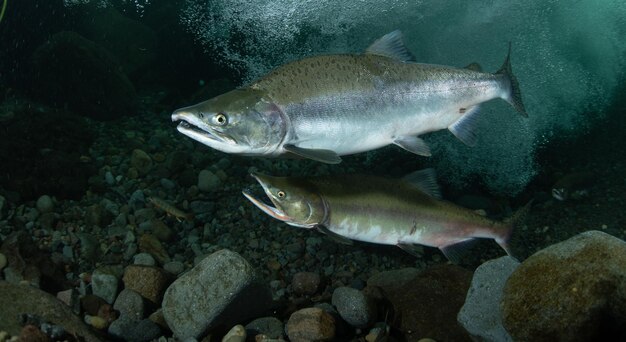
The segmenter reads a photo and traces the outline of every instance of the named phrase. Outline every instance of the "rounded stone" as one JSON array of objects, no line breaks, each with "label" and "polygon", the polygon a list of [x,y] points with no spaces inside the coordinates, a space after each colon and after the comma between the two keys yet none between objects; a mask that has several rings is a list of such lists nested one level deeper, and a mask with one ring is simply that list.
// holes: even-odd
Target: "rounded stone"
[{"label": "rounded stone", "polygon": [[219,325],[231,326],[243,321],[256,317],[267,310],[271,303],[271,293],[265,282],[261,281],[251,264],[240,255],[225,248],[208,256],[199,262],[190,270],[182,275],[167,288],[162,304],[164,317],[176,337],[180,339],[193,338],[199,338],[205,332]]},{"label": "rounded stone", "polygon": [[163,265],[163,269],[168,272],[174,275],[178,275],[184,271],[185,267],[183,263],[178,261],[173,261],[166,263]]},{"label": "rounded stone", "polygon": [[156,262],[152,256],[148,253],[139,253],[133,256],[133,264],[137,265],[146,266],[155,266]]},{"label": "rounded stone", "polygon": [[626,340],[626,328],[623,323],[626,319],[626,253],[626,242],[600,231],[589,231],[539,251],[524,261],[510,277],[506,283],[502,303],[502,312],[504,325],[514,341],[542,341],[546,340],[581,341]]},{"label": "rounded stone", "polygon": [[232,328],[231,328],[227,334],[223,337],[222,342],[245,342],[247,337],[246,330],[242,325],[237,325]]},{"label": "rounded stone", "polygon": [[332,299],[332,303],[336,308],[342,318],[349,324],[358,328],[364,328],[371,324],[375,321],[376,305],[374,301],[364,295],[362,291],[347,287],[339,287],[333,292]]},{"label": "rounded stone", "polygon": [[142,150],[138,149],[134,149],[131,155],[131,166],[135,168],[139,173],[139,174],[144,175],[148,173],[152,167],[152,160],[148,154]]},{"label": "rounded stone", "polygon": [[292,288],[294,293],[301,295],[311,295],[316,293],[320,285],[321,279],[318,273],[311,272],[299,272],[294,275],[292,281]]},{"label": "rounded stone", "polygon": [[320,308],[306,308],[297,311],[292,314],[289,319],[286,326],[286,331],[290,341],[294,342],[315,341],[331,341],[335,336],[335,320],[331,315]]},{"label": "rounded stone", "polygon": [[215,190],[219,188],[221,183],[221,179],[212,172],[208,170],[201,170],[198,176],[198,187],[200,191],[206,192],[210,192]]},{"label": "rounded stone", "polygon": [[54,207],[54,203],[51,197],[47,195],[42,195],[44,196],[39,197],[36,203],[37,208],[40,213],[48,213],[53,211]]},{"label": "rounded stone", "polygon": [[247,334],[253,337],[259,335],[263,335],[271,339],[282,339],[283,337],[284,326],[282,321],[277,318],[273,317],[262,317],[254,320],[246,325],[245,327]]},{"label": "rounded stone", "polygon": [[114,274],[103,273],[97,270],[92,274],[91,281],[93,294],[94,294],[103,299],[108,303],[111,304],[115,301],[118,289],[118,279]]},{"label": "rounded stone", "polygon": [[124,272],[123,281],[126,288],[137,292],[144,298],[156,305],[160,304],[164,292],[169,282],[169,278],[166,272],[157,267],[137,265],[129,265]]}]

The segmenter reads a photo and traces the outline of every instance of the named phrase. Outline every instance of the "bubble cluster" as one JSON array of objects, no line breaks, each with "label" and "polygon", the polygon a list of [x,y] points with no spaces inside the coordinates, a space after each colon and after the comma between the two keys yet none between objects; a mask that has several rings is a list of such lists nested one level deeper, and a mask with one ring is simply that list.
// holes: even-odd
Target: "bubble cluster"
[{"label": "bubble cluster", "polygon": [[482,106],[482,117],[478,145],[469,149],[448,134],[434,134],[425,138],[434,148],[438,173],[461,185],[476,174],[495,192],[513,194],[520,192],[537,171],[533,155],[539,143],[546,143],[559,134],[581,132],[604,118],[603,111],[611,101],[623,72],[626,53],[626,1],[576,1],[539,0],[523,1],[494,0],[484,1],[437,1],[319,0],[313,1],[291,0],[186,0],[180,19],[207,50],[228,64],[242,71],[245,79],[250,80],[285,62],[306,56],[325,53],[358,53],[376,38],[395,29],[403,30],[407,44],[420,62],[462,66],[478,61],[485,70],[496,71],[504,61],[508,41],[513,43],[512,62],[513,72],[518,78],[529,118],[522,119],[502,101],[492,101]]},{"label": "bubble cluster", "polygon": [[[64,6],[70,7],[78,5],[95,4],[98,8],[105,8],[111,6],[112,0],[63,0]],[[151,0],[121,0],[122,3],[133,3],[137,12],[142,17],[144,13],[147,6],[150,5]]]}]

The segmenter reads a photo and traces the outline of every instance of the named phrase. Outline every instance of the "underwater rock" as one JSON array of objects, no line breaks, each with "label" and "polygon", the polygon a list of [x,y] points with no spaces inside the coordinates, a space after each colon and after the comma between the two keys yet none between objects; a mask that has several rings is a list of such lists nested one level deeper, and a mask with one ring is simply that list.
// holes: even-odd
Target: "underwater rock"
[{"label": "underwater rock", "polygon": [[415,273],[414,269],[406,269],[395,271],[399,278],[387,278],[384,282],[381,274],[376,275],[377,278],[368,280],[368,286],[375,285],[382,288],[398,316],[402,317],[401,324],[398,328],[406,333],[406,341],[417,341],[422,338],[429,337],[439,341],[470,341],[469,335],[459,324],[456,319],[457,315],[463,304],[471,282],[472,272],[455,265],[442,264],[426,269],[410,279],[410,275]]},{"label": "underwater rock", "polygon": [[67,107],[77,114],[101,120],[110,120],[135,113],[137,106],[137,96],[133,85],[122,71],[121,67],[114,57],[104,48],[74,32],[64,31],[55,34],[34,52],[32,59],[32,77],[37,80],[37,87],[32,87],[35,96],[40,100],[52,106],[59,108]]},{"label": "underwater rock", "polygon": [[502,306],[504,326],[514,340],[525,341],[583,341],[626,340],[626,328],[622,322],[626,322],[626,242],[600,231],[589,231],[539,251],[523,262],[510,277],[505,285]]},{"label": "underwater rock", "polygon": [[332,315],[320,308],[306,308],[297,311],[292,314],[289,319],[286,326],[286,331],[290,341],[296,342],[315,341],[331,341],[335,336],[335,320]]},{"label": "underwater rock", "polygon": [[176,276],[183,272],[185,269],[185,267],[183,263],[179,261],[173,261],[166,263],[163,265],[163,269],[171,274]]},{"label": "underwater rock", "polygon": [[29,286],[19,285],[13,285],[0,280],[0,317],[2,317],[2,329],[12,335],[18,335],[22,327],[20,318],[23,313],[27,313],[38,316],[43,320],[63,327],[68,333],[86,341],[100,341],[81,320],[72,313],[71,308],[60,301],[50,294],[35,288]]},{"label": "underwater rock", "polygon": [[170,281],[167,273],[163,270],[157,267],[134,265],[129,265],[124,272],[123,280],[126,289],[134,290],[147,300],[156,305],[159,305],[166,288]]},{"label": "underwater rock", "polygon": [[119,295],[114,304],[114,309],[120,312],[120,317],[109,326],[108,332],[114,336],[129,341],[149,341],[158,337],[161,333],[160,327],[155,323],[148,319],[144,319],[146,309],[144,300],[140,294],[130,289],[124,289]]},{"label": "underwater rock", "polygon": [[38,249],[31,235],[24,230],[20,230],[11,234],[5,238],[0,247],[0,252],[6,256],[7,260],[7,266],[3,271],[6,280],[10,282],[17,283],[24,281],[36,287],[42,286],[44,290],[54,293],[71,286],[67,280],[63,266],[59,260],[51,258],[50,254]]},{"label": "underwater rock", "polygon": [[339,314],[347,323],[356,328],[366,328],[376,320],[376,303],[372,298],[368,298],[363,292],[349,287],[340,287],[335,289],[332,295],[332,304],[336,307]]},{"label": "underwater rock", "polygon": [[119,281],[116,275],[110,273],[106,270],[96,269],[93,273],[91,277],[91,281],[93,293],[94,294],[103,299],[109,304],[113,304],[116,298],[118,289],[118,285]]},{"label": "underwater rock", "polygon": [[153,163],[151,157],[147,153],[140,149],[134,149],[132,152],[130,162],[131,166],[135,168],[138,171],[140,175],[145,175],[149,172],[152,167]]},{"label": "underwater rock", "polygon": [[417,268],[402,268],[404,269],[393,270],[382,272],[372,276],[367,280],[367,286],[376,286],[382,288],[388,292],[395,292],[401,287],[411,282],[414,278],[418,276],[420,272]]},{"label": "underwater rock", "polygon": [[292,282],[292,289],[295,294],[302,295],[311,295],[316,293],[320,285],[321,279],[320,275],[318,273],[310,272],[299,272],[293,275]]},{"label": "underwater rock", "polygon": [[169,226],[159,219],[154,218],[150,221],[153,234],[159,241],[166,242],[170,241],[175,235],[175,233]]},{"label": "underwater rock", "polygon": [[178,150],[169,154],[165,162],[165,166],[173,173],[178,173],[186,169],[188,161],[190,160],[190,155],[186,152]]},{"label": "underwater rock", "polygon": [[245,342],[246,340],[247,335],[246,330],[242,325],[236,325],[229,330],[227,334],[223,337],[222,342]]},{"label": "underwater rock", "polygon": [[142,252],[148,253],[154,257],[161,265],[166,263],[170,261],[170,257],[165,248],[161,243],[154,235],[150,234],[143,234],[139,239],[139,250]]},{"label": "underwater rock", "polygon": [[256,317],[267,310],[271,302],[271,294],[269,289],[260,279],[251,265],[237,253],[225,249],[207,256],[191,269],[171,284],[165,293],[162,305],[164,317],[175,336],[181,339],[192,338],[198,338],[211,329],[219,325],[231,326],[251,318]]},{"label": "underwater rock", "polygon": [[36,203],[36,206],[40,213],[49,213],[53,211],[54,207],[54,203],[51,197],[47,195],[43,195],[38,198],[38,199]]},{"label": "underwater rock", "polygon": [[208,170],[201,170],[198,176],[198,183],[197,185],[200,190],[204,192],[209,192],[218,189],[221,183],[221,179],[212,172]]},{"label": "underwater rock", "polygon": [[502,321],[501,309],[500,305],[503,293],[503,289],[506,281],[509,277],[519,265],[519,262],[508,256],[504,256],[493,260],[488,261],[479,266],[474,273],[473,279],[464,304],[457,317],[458,321],[472,336],[475,341],[496,342],[513,341],[504,328]]},{"label": "underwater rock", "polygon": [[156,262],[154,258],[148,253],[138,253],[133,256],[133,265],[150,266],[155,266]]},{"label": "underwater rock", "polygon": [[254,337],[258,335],[263,335],[270,339],[282,339],[284,336],[284,326],[282,321],[277,318],[273,317],[261,317],[263,318],[258,318],[249,323],[245,327],[248,336]]},{"label": "underwater rock", "polygon": [[128,289],[123,289],[120,293],[114,304],[114,309],[120,312],[120,316],[118,320],[125,321],[133,322],[137,322],[141,320],[145,317],[145,303],[143,298],[138,292]]},{"label": "underwater rock", "polygon": [[26,324],[22,329],[19,335],[18,339],[19,341],[40,342],[47,342],[51,341],[50,338],[37,327],[30,324]]},{"label": "underwater rock", "polygon": [[101,253],[100,248],[100,242],[98,238],[92,234],[88,233],[78,233],[77,236],[80,240],[80,257],[85,260],[92,262],[96,262],[100,257]]}]

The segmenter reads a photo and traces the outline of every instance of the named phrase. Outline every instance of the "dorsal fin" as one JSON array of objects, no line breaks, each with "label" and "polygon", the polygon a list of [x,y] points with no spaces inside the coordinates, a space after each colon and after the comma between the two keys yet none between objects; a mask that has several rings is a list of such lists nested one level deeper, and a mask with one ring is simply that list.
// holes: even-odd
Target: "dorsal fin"
[{"label": "dorsal fin", "polygon": [[442,198],[440,190],[438,184],[436,180],[436,174],[435,170],[431,168],[426,168],[428,169],[419,170],[411,173],[403,177],[403,179],[419,189],[423,192],[432,197],[438,199]]},{"label": "dorsal fin", "polygon": [[476,62],[473,62],[464,67],[464,69],[466,69],[478,72],[482,72],[482,68],[480,64]]},{"label": "dorsal fin", "polygon": [[365,52],[367,54],[379,55],[405,62],[410,62],[415,61],[415,57],[413,55],[406,47],[402,39],[402,34],[400,30],[396,30],[385,35],[377,40],[368,47]]}]

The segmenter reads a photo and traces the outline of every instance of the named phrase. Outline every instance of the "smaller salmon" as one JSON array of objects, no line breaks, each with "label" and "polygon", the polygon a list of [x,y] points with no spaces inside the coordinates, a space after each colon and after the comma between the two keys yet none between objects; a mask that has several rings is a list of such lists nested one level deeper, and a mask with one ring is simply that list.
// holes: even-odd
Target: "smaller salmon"
[{"label": "smaller salmon", "polygon": [[294,177],[274,177],[257,173],[252,174],[262,187],[273,206],[253,196],[250,192],[244,191],[244,196],[265,213],[292,226],[319,230],[339,242],[348,244],[353,240],[388,245],[396,245],[411,254],[419,256],[419,244],[439,248],[449,260],[458,263],[463,255],[462,250],[469,241],[479,238],[494,239],[512,258],[514,251],[509,244],[513,229],[519,224],[530,208],[530,202],[505,221],[495,221],[479,215],[470,210],[442,200],[433,169],[426,169],[409,174],[402,179],[388,179],[380,177],[353,175],[342,175],[306,178]]},{"label": "smaller salmon", "polygon": [[187,213],[177,208],[164,200],[157,197],[149,197],[147,200],[157,208],[165,212],[168,216],[172,216],[180,222],[182,220],[192,221],[194,216],[192,213]]}]

